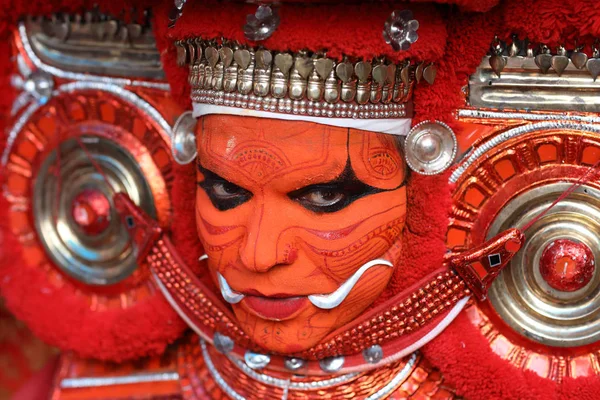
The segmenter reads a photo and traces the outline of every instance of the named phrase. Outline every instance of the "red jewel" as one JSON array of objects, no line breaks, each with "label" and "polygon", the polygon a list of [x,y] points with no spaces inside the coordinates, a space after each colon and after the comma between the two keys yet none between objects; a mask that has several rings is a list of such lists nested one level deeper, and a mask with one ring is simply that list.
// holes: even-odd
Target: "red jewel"
[{"label": "red jewel", "polygon": [[100,191],[96,189],[85,189],[78,194],[73,201],[71,209],[73,219],[82,231],[88,235],[98,235],[105,231],[110,224],[111,211],[111,207],[110,203],[104,194]]},{"label": "red jewel", "polygon": [[553,288],[561,291],[570,292],[581,289],[589,283],[593,275],[595,267],[595,263],[593,254],[590,248],[586,245],[576,241],[565,239],[560,239],[552,242],[543,251],[540,261],[540,272],[545,281]]}]

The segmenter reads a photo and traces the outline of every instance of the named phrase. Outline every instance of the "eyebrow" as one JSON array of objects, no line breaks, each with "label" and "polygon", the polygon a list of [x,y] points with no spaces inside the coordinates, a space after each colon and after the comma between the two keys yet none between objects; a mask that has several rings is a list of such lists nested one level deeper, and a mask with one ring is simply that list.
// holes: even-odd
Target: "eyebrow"
[{"label": "eyebrow", "polygon": [[[350,158],[348,156],[344,169],[337,177],[330,181],[314,183],[292,191],[287,194],[290,196],[296,195],[313,188],[334,187],[347,187],[353,185],[361,185],[369,189],[364,195],[368,195],[383,192],[387,192],[396,190],[406,185],[410,174],[410,169],[405,169],[404,174],[404,178],[398,186],[388,189],[377,188],[369,185],[358,178],[352,168]],[[215,172],[202,166],[198,158],[196,164],[199,172],[201,172],[206,180],[222,180],[236,185],[247,190],[246,188],[221,176]]]},{"label": "eyebrow", "polygon": [[201,165],[200,161],[196,161],[198,162],[196,163],[198,171],[204,175],[205,180],[220,180],[228,182],[236,185],[243,188],[243,186],[237,184],[223,177],[212,170],[206,168]]},{"label": "eyebrow", "polygon": [[394,191],[406,185],[408,178],[408,171],[406,171],[402,182],[396,187],[388,189],[377,188],[369,185],[358,178],[353,170],[349,159],[348,159],[345,167],[341,174],[334,179],[326,182],[311,184],[299,189],[294,190],[288,194],[290,197],[298,195],[311,189],[326,188],[334,188],[332,187],[340,188],[356,186],[360,186],[365,189],[358,198],[377,193]]}]

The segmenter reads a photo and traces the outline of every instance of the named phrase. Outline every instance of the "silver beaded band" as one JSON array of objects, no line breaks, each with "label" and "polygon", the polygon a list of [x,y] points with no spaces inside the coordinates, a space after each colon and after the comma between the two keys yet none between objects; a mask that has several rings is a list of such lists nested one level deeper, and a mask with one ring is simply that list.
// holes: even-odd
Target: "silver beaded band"
[{"label": "silver beaded band", "polygon": [[412,110],[412,103],[372,104],[340,103],[333,104],[322,101],[318,102],[306,100],[292,100],[288,98],[280,99],[269,96],[259,97],[252,94],[245,95],[238,93],[226,93],[218,91],[200,89],[192,91],[192,101],[196,103],[202,103],[280,113],[335,118],[373,119],[386,118],[401,118],[408,117]]}]

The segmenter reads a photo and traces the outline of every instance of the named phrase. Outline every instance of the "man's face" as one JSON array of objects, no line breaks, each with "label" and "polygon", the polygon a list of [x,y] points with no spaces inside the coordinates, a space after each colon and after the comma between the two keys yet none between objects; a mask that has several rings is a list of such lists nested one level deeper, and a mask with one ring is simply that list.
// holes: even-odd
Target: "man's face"
[{"label": "man's face", "polygon": [[378,298],[390,279],[399,256],[406,211],[405,166],[393,136],[304,122],[215,115],[205,117],[198,122],[198,188],[196,198],[196,222],[200,239],[208,256],[208,265],[212,276],[232,308],[242,328],[256,343],[269,350],[281,353],[298,352],[314,346],[336,329],[351,321]]}]

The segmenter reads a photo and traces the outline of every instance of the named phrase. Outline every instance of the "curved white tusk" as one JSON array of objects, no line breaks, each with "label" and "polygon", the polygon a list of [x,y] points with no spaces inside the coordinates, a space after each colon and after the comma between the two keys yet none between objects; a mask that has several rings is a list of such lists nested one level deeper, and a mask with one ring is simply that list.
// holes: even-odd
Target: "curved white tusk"
[{"label": "curved white tusk", "polygon": [[393,267],[392,263],[383,259],[376,259],[366,263],[362,266],[345,282],[336,290],[330,294],[314,295],[309,295],[308,298],[311,303],[318,308],[327,310],[335,308],[341,304],[349,294],[364,273],[373,266],[380,265],[384,265],[389,267]]},{"label": "curved white tusk", "polygon": [[204,254],[200,256],[198,260],[199,261],[207,260],[208,259],[208,255],[206,254]]},{"label": "curved white tusk", "polygon": [[224,277],[217,271],[217,277],[218,281],[221,291],[222,296],[227,303],[232,304],[236,304],[240,302],[245,296],[238,292],[233,291]]}]

